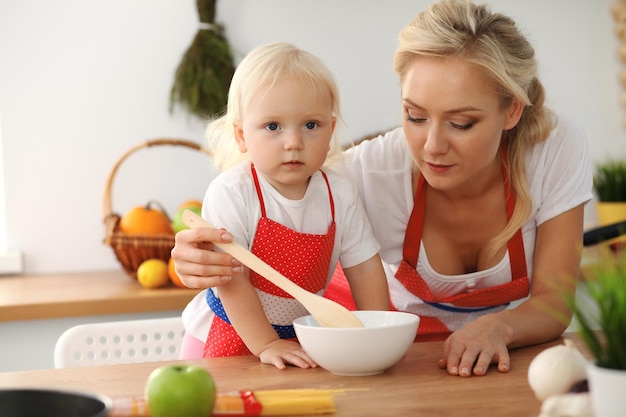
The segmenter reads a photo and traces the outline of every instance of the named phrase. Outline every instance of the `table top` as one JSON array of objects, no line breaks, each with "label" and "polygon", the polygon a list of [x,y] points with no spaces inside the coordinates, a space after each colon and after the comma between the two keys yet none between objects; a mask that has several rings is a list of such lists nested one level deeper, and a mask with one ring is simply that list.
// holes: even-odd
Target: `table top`
[{"label": "table top", "polygon": [[[527,381],[527,373],[530,362],[541,350],[564,341],[560,338],[548,343],[519,349],[511,350],[512,364],[509,373],[500,373],[493,367],[486,376],[465,378],[450,376],[436,365],[441,354],[442,342],[426,342],[413,344],[405,357],[393,367],[382,374],[371,376],[336,376],[321,368],[303,369],[292,367],[282,370],[263,364],[254,356],[245,356],[184,361],[208,367],[220,392],[247,389],[253,390],[294,389],[311,388],[329,390],[347,390],[335,397],[337,416],[379,417],[384,415],[407,416],[477,416],[538,417],[541,404],[534,395]],[[150,372],[158,366],[183,362],[175,361],[62,369],[55,369],[0,373],[0,388],[38,387],[89,391],[107,395],[113,398],[142,395],[145,382]],[[571,338],[583,349],[575,334],[565,334],[564,338]]]},{"label": "table top", "polygon": [[0,322],[6,321],[40,319],[128,313],[138,313],[171,310],[182,310],[198,291],[180,288],[170,285],[164,288],[152,289],[145,289],[121,270],[78,272],[64,274],[4,276],[0,278]]}]

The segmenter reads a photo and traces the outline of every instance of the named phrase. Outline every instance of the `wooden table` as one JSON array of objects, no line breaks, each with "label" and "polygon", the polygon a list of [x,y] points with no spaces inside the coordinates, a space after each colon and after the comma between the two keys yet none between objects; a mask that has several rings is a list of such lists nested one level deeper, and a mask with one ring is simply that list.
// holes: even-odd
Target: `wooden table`
[{"label": "wooden table", "polygon": [[[548,347],[563,342],[559,339],[549,343],[511,351],[512,365],[510,373],[502,374],[492,368],[486,376],[466,378],[450,376],[436,365],[441,353],[441,342],[414,343],[406,357],[393,367],[381,375],[362,377],[336,376],[321,368],[305,369],[290,367],[285,370],[279,370],[272,366],[261,364],[254,356],[245,356],[187,361],[206,366],[214,377],[219,391],[248,389],[255,390],[304,388],[355,390],[336,396],[337,416],[379,417],[384,416],[425,416],[432,417],[455,416],[484,417],[488,416],[531,417],[538,416],[541,404],[535,397],[527,382],[528,366],[537,353]],[[149,373],[158,366],[173,362],[150,363],[80,368],[0,373],[0,388],[35,387],[49,387],[90,391],[107,395],[111,397],[140,396]],[[577,341],[575,335],[565,335]]]}]

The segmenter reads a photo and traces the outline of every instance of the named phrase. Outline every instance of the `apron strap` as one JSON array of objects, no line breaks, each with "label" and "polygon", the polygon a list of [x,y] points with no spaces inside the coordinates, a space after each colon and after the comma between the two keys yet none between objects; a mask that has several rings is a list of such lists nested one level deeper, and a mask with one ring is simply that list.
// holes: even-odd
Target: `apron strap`
[{"label": "apron strap", "polygon": [[[211,289],[207,289],[206,294],[206,300],[209,307],[215,315],[228,324],[231,325],[220,299],[217,297],[215,295]],[[296,337],[295,332],[293,325],[282,325],[272,324],[273,328],[281,339],[290,339]]]},{"label": "apron strap", "polygon": [[414,199],[414,206],[407,225],[407,229],[405,233],[405,238],[403,248],[403,259],[416,270],[417,266],[417,262],[423,229],[425,207],[426,195],[426,188],[424,175],[420,174],[416,192]]},{"label": "apron strap", "polygon": [[[251,165],[251,171],[253,179],[259,200],[260,204],[261,212],[261,217],[267,217],[264,202],[260,185],[257,173],[253,163]],[[335,211],[334,202],[328,178],[324,171],[320,170],[321,173],[326,183],[328,189],[331,213],[333,221],[335,217]]]},{"label": "apron strap", "polygon": [[266,212],[263,197],[262,199],[262,194],[261,189],[256,170],[253,163],[250,167],[251,168],[251,172],[257,193],[259,200],[261,211],[261,217],[264,218],[266,217]]},{"label": "apron strap", "polygon": [[[527,277],[527,273],[525,251],[523,243],[522,232],[520,227],[508,242],[507,245],[508,246],[512,277],[513,280],[519,277]],[[508,159],[504,146],[502,149],[503,172],[507,214],[507,221],[511,220],[515,208],[516,198],[510,183],[510,176],[508,164]]]},{"label": "apron strap", "polygon": [[[417,263],[423,230],[426,196],[426,183],[423,175],[420,174],[414,201],[414,206],[410,217],[407,226],[403,248],[403,259],[416,270]],[[512,277],[513,279],[527,276],[526,261],[522,235],[520,227],[507,243],[510,257]],[[501,152],[507,216],[507,221],[510,221],[515,207],[516,198],[510,183],[507,154],[503,146]]]},{"label": "apron strap", "polygon": [[[517,230],[507,243],[511,272],[511,281],[497,286],[473,290],[442,298],[434,296],[426,283],[416,270],[423,229],[426,193],[426,183],[424,177],[420,174],[417,187],[414,206],[408,223],[403,250],[403,259],[395,276],[409,291],[426,303],[437,305],[450,304],[454,306],[477,308],[503,304],[527,296],[530,290],[530,284],[527,274],[526,261],[521,228]],[[504,180],[505,198],[507,221],[511,219],[515,205],[515,196],[510,183],[508,169],[508,162],[504,148],[501,148],[503,165],[502,170]]]}]

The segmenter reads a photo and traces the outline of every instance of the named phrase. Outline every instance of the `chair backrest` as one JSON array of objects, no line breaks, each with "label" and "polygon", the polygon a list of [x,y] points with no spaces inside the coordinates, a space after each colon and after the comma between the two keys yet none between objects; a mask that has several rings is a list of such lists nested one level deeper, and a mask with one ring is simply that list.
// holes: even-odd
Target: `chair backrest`
[{"label": "chair backrest", "polygon": [[157,361],[178,359],[184,332],[182,317],[163,318],[119,321],[83,324],[69,328],[60,336],[55,345],[54,356],[55,367],[60,368]]}]

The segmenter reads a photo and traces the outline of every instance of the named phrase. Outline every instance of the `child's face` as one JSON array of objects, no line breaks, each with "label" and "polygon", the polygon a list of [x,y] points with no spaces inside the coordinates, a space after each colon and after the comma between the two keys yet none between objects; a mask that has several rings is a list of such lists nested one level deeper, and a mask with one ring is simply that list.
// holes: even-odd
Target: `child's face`
[{"label": "child's face", "polygon": [[321,168],[326,158],[336,121],[333,115],[333,105],[329,91],[318,91],[308,84],[294,79],[285,79],[277,82],[270,88],[261,88],[242,111],[242,117],[235,127],[235,135],[240,152],[248,152],[257,170],[283,195],[292,199],[299,199],[303,197],[311,175]]}]

